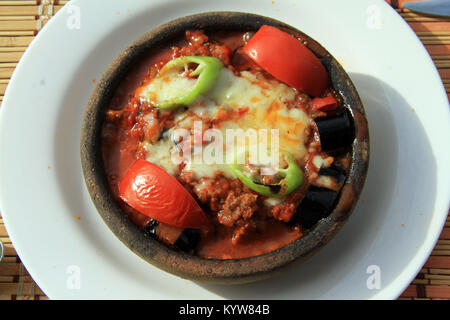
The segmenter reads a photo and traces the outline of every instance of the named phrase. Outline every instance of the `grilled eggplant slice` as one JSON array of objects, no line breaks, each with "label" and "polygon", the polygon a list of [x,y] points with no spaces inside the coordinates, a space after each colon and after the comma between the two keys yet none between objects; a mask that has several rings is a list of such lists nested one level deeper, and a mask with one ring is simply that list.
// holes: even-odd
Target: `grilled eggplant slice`
[{"label": "grilled eggplant slice", "polygon": [[306,228],[310,228],[316,224],[319,220],[328,216],[331,212],[333,208],[338,195],[338,192],[322,187],[311,185],[305,195],[302,201],[297,209],[296,213],[293,218],[294,222],[298,223],[302,226]]},{"label": "grilled eggplant slice", "polygon": [[319,171],[319,176],[328,176],[334,178],[338,184],[342,184],[344,183],[346,178],[346,174],[345,171],[334,164],[332,164],[328,167],[321,167]]},{"label": "grilled eggplant slice", "polygon": [[198,230],[194,229],[185,229],[180,235],[174,244],[176,247],[183,251],[188,252],[194,250],[198,243],[200,239],[200,233]]},{"label": "grilled eggplant slice", "polygon": [[153,219],[150,219],[147,223],[144,228],[144,232],[149,235],[152,236],[156,236],[157,229],[159,222]]},{"label": "grilled eggplant slice", "polygon": [[322,150],[327,152],[331,151],[335,151],[341,149],[349,147],[352,143],[355,137],[353,120],[348,111],[344,107],[343,111],[334,115],[318,117],[314,119],[320,138]]},{"label": "grilled eggplant slice", "polygon": [[[200,239],[200,232],[195,229],[181,229],[172,227],[165,225],[161,228],[159,227],[163,224],[151,218],[144,228],[144,232],[149,235],[157,238],[167,244],[175,247],[181,250],[186,252],[190,252],[195,249]],[[176,239],[175,241],[171,241],[168,239]],[[174,238],[174,229],[176,233]],[[170,230],[169,232],[166,230]]]}]

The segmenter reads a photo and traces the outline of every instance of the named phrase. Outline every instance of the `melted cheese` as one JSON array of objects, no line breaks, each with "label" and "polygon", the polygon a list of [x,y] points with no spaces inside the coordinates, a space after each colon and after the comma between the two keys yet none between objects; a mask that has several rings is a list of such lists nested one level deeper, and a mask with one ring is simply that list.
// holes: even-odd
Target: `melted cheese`
[{"label": "melted cheese", "polygon": [[163,76],[157,77],[146,86],[140,87],[138,90],[138,95],[140,96],[141,100],[149,103],[152,102],[156,102],[158,104],[163,104],[167,103],[175,96],[184,96],[195,86],[196,80],[188,78],[177,72],[165,72]]},{"label": "melted cheese", "polygon": [[176,151],[176,146],[170,138],[166,139],[162,139],[153,144],[146,142],[144,145],[146,152],[146,160],[147,160],[159,166],[165,170],[172,175],[176,175],[178,172],[178,164],[172,160],[172,156]]},{"label": "melted cheese", "polygon": [[314,166],[319,169],[322,167],[329,167],[334,160],[334,158],[333,157],[329,157],[323,158],[321,156],[317,155],[315,157],[314,155],[313,162]]},{"label": "melted cheese", "polygon": [[302,158],[307,153],[303,142],[306,138],[306,128],[310,120],[304,111],[294,108],[288,108],[289,104],[292,103],[295,97],[295,91],[287,86],[276,81],[269,81],[265,79],[260,75],[256,75],[248,72],[242,72],[240,77],[235,76],[230,70],[224,68],[218,81],[213,90],[208,93],[208,98],[225,109],[230,109],[249,108],[248,112],[238,119],[222,122],[219,129],[226,135],[226,129],[235,129],[239,128],[245,131],[249,129],[253,129],[257,130],[262,129],[279,129],[279,143],[281,148],[293,154],[295,158]]},{"label": "melted cheese", "polygon": [[[220,122],[217,128],[222,135],[225,143],[228,129],[242,129],[245,133],[249,129],[257,130],[266,129],[268,136],[267,140],[270,144],[270,129],[278,129],[280,148],[290,153],[297,159],[303,158],[306,154],[305,141],[307,137],[307,128],[311,120],[303,110],[291,107],[294,101],[296,94],[295,90],[275,80],[267,80],[260,74],[255,74],[248,72],[241,72],[240,76],[236,76],[232,71],[224,68],[213,88],[205,95],[190,105],[187,111],[181,108],[175,116],[176,125],[170,131],[180,128],[192,130],[196,120],[216,119],[220,112],[243,109],[248,110],[237,118],[230,118]],[[166,99],[170,96],[180,95],[193,86],[190,79],[182,80],[179,75],[173,74],[171,79],[157,78],[138,91],[142,99],[148,99],[148,92],[158,91],[158,99]],[[173,164],[170,160],[171,154],[178,149],[166,131],[165,137],[153,145],[149,144],[146,146],[147,154],[147,160],[160,166],[172,174],[177,174],[177,164]],[[220,172],[230,178],[235,177],[229,168],[225,163],[226,155],[231,152],[230,145],[226,144],[223,149],[223,162],[216,164],[196,163],[192,161],[185,166],[183,170],[192,171],[197,179],[204,177],[213,177],[216,172]],[[251,139],[245,139],[244,144],[248,147],[259,147],[263,138],[259,133],[257,141],[253,141],[257,146],[252,145]],[[203,152],[207,145],[203,145]],[[235,143],[239,144],[239,138]]]}]

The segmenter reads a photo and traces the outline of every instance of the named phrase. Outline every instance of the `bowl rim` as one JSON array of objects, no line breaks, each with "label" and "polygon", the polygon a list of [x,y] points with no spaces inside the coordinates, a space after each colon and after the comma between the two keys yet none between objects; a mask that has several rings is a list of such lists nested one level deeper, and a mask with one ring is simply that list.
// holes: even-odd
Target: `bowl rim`
[{"label": "bowl rim", "polygon": [[[187,279],[229,284],[245,283],[266,278],[295,261],[302,261],[314,254],[337,234],[352,212],[362,190],[367,174],[369,159],[369,132],[363,104],[349,76],[333,56],[315,40],[295,28],[275,19],[250,13],[223,11],[215,11],[186,16],[170,21],[151,30],[133,42],[113,60],[98,82],[89,100],[82,123],[80,149],[82,169],[88,191],[97,210],[108,227],[129,249],[146,261],[166,271]],[[256,30],[264,24],[279,28],[307,41],[307,47],[320,57],[326,68],[334,88],[343,94],[344,101],[353,118],[355,130],[355,139],[352,146],[352,159],[347,179],[339,194],[335,207],[329,216],[319,221],[313,229],[302,237],[286,246],[265,254],[246,258],[221,260],[203,258],[172,249],[146,234],[127,218],[112,196],[104,173],[100,150],[100,135],[105,110],[117,86],[135,62],[142,58],[151,50],[155,50],[178,38],[188,29],[201,29],[207,31],[214,28],[234,30]]]}]

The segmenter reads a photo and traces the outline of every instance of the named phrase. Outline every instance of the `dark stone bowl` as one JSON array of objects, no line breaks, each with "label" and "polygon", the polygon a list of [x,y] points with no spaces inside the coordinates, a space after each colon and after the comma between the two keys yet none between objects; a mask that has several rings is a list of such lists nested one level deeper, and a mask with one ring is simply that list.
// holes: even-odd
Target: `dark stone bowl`
[{"label": "dark stone bowl", "polygon": [[[108,226],[123,243],[141,258],[166,271],[187,279],[229,284],[237,284],[264,279],[294,261],[302,261],[324,246],[341,228],[349,216],[362,190],[368,168],[369,150],[369,140],[367,123],[362,103],[349,77],[340,65],[321,45],[306,35],[290,26],[273,19],[253,14],[232,12],[211,12],[181,18],[163,25],[147,33],[134,42],[112,62],[98,83],[89,101],[82,126],[81,147],[81,160],[86,184],[96,208]],[[227,260],[205,259],[175,250],[148,236],[126,217],[114,200],[109,188],[104,170],[100,153],[100,135],[105,111],[113,94],[121,80],[135,63],[151,52],[183,36],[187,29],[202,29],[207,32],[223,30],[244,30],[255,31],[264,24],[275,26],[301,39],[307,40],[307,46],[321,59],[329,74],[333,88],[342,94],[344,101],[354,120],[356,137],[353,143],[351,153],[351,161],[348,178],[339,195],[336,206],[329,216],[319,221],[313,229],[303,237],[288,245],[275,251],[262,255],[248,258]]]}]

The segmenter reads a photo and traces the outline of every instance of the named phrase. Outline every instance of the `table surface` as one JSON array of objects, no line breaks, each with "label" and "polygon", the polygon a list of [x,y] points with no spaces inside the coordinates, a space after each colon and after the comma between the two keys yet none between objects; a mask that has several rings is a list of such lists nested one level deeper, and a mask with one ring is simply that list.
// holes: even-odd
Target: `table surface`
[{"label": "table surface", "polygon": [[[0,0],[0,107],[10,77],[23,53],[34,37],[45,24],[67,1],[49,0],[45,1],[33,0]],[[398,299],[450,299],[450,217],[448,217],[440,237],[430,257],[414,280]],[[432,57],[438,69],[450,100],[450,18],[439,18],[416,14],[402,7],[406,0],[388,0],[392,7],[403,17],[416,33]],[[48,299],[28,273],[16,252],[7,233],[0,214],[0,239],[4,245],[4,257],[0,264],[0,300],[44,300]]]}]

